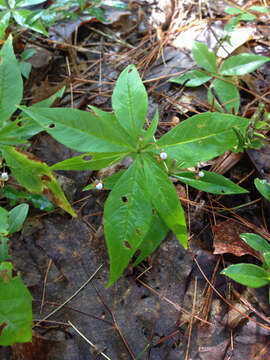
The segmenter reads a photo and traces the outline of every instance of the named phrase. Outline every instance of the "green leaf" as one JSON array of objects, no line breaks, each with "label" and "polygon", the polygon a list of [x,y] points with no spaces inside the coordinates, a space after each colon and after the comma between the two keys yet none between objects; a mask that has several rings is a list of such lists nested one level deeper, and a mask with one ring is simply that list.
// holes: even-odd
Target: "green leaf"
[{"label": "green leaf", "polygon": [[143,157],[144,170],[146,181],[146,189],[152,201],[154,208],[167,226],[172,230],[184,248],[187,248],[187,233],[184,213],[175,188],[172,183],[167,174],[156,164],[154,159],[145,154]]},{"label": "green leaf", "polygon": [[47,0],[16,0],[16,7],[20,7],[31,6],[43,3]]},{"label": "green leaf", "polygon": [[[182,122],[163,136],[157,141],[157,145],[166,152],[168,156],[182,163],[182,167],[185,168],[185,164],[191,165],[192,164],[196,165],[202,161],[206,161],[224,153],[225,151],[234,149],[238,144],[239,140],[232,127],[237,127],[241,133],[245,134],[247,127],[249,124],[249,120],[241,117],[215,112],[207,112],[193,116]],[[153,151],[156,151],[153,145]]]},{"label": "green leaf", "polygon": [[164,239],[169,230],[167,226],[163,221],[157,212],[156,211],[152,217],[150,228],[142,242],[138,248],[140,252],[140,253],[136,260],[133,264],[134,268],[136,266],[146,258],[152,254],[161,243]]},{"label": "green leaf", "polygon": [[29,291],[23,283],[21,279],[20,275],[10,278],[7,266],[12,264],[4,262],[0,266],[0,340],[0,346],[7,346],[12,345],[15,343],[31,342],[32,338],[32,297]]},{"label": "green leaf", "polygon": [[267,252],[263,254],[266,265],[270,270],[270,252]]},{"label": "green leaf", "polygon": [[255,178],[254,183],[257,189],[263,197],[270,201],[270,184],[264,179]]},{"label": "green leaf", "polygon": [[32,23],[28,23],[28,17],[31,16],[32,12],[30,10],[22,9],[20,10],[13,11],[13,16],[17,23],[23,27],[25,27],[35,31],[42,34],[46,36],[48,36],[48,34],[46,30],[42,24],[40,20],[38,20]]},{"label": "green leaf", "polygon": [[9,212],[8,217],[9,235],[14,233],[20,230],[21,227],[27,216],[29,208],[29,205],[27,204],[21,204],[17,206],[10,211]]},{"label": "green leaf", "polygon": [[32,57],[35,53],[36,54],[37,51],[34,49],[30,49],[32,48],[24,50],[21,54],[21,57],[22,61],[25,61]]},{"label": "green leaf", "polygon": [[20,70],[13,50],[12,43],[12,37],[10,36],[5,42],[0,52],[0,60],[1,58],[0,66],[0,126],[4,124],[9,119],[12,114],[16,109],[15,105],[20,103],[22,98],[23,90],[23,84]]},{"label": "green leaf", "polygon": [[[88,170],[99,170],[112,165],[120,161],[129,154],[128,152],[126,153],[87,153],[71,158],[65,160],[61,162],[57,163],[50,167],[51,170],[81,170],[79,171]],[[91,155],[92,157],[89,161],[88,157]]]},{"label": "green leaf", "polygon": [[227,268],[225,269],[220,273],[229,277],[235,281],[243,285],[256,288],[264,286],[268,284],[270,280],[270,274],[265,270],[263,268],[253,264],[247,264],[243,263],[241,264],[231,265]]},{"label": "green leaf", "polygon": [[256,234],[250,233],[242,233],[241,235],[240,233],[240,238],[246,242],[249,246],[258,251],[265,252],[270,252],[270,245],[267,240]]},{"label": "green leaf", "polygon": [[[208,100],[209,104],[212,104],[213,99],[213,95],[210,88],[214,88],[217,95],[227,112],[232,113],[234,108],[234,111],[237,115],[240,105],[240,95],[237,87],[229,82],[218,79],[215,79],[209,88],[208,93]],[[214,104],[215,108],[216,109],[221,112],[225,112],[224,111],[222,107],[215,98]]]},{"label": "green leaf", "polygon": [[252,6],[248,9],[251,10],[262,13],[268,13],[269,11],[266,7],[262,6]]},{"label": "green leaf", "polygon": [[263,64],[268,61],[270,61],[270,58],[268,57],[252,54],[240,54],[235,56],[231,56],[226,60],[224,62],[221,67],[220,72],[220,73],[224,75],[235,76],[239,76],[247,74],[252,72],[262,65]]},{"label": "green leaf", "polygon": [[[240,16],[236,17],[232,17],[229,21],[225,26],[224,28],[226,32],[230,33],[230,32],[234,31],[238,24],[240,20]],[[227,40],[227,41],[230,45],[230,41]]]},{"label": "green leaf", "polygon": [[28,191],[44,195],[50,199],[54,203],[75,217],[77,216],[67,200],[59,184],[55,178],[52,172],[46,164],[32,154],[24,152],[13,147],[3,146],[1,150],[6,161],[13,175],[21,185],[25,187]]},{"label": "green leaf", "polygon": [[192,49],[192,53],[194,58],[199,65],[211,73],[217,73],[216,57],[215,53],[208,50],[208,46],[206,44],[195,41],[193,46]]},{"label": "green leaf", "polygon": [[10,259],[10,256],[8,254],[8,241],[9,239],[5,237],[1,237],[0,235],[0,263]]},{"label": "green leaf", "polygon": [[129,65],[120,75],[117,80],[112,97],[112,105],[116,116],[119,122],[126,132],[131,135],[134,140],[137,141],[142,132],[142,129],[146,118],[148,103],[147,93],[136,68],[134,65]]},{"label": "green leaf", "polygon": [[19,108],[36,121],[52,136],[58,141],[68,147],[78,151],[85,152],[126,152],[133,149],[129,142],[129,136],[119,125],[114,115],[106,112],[106,117],[101,117],[97,116],[92,113],[75,109],[67,108],[48,108],[48,109],[36,107],[27,108],[22,106]]},{"label": "green leaf", "polygon": [[154,117],[150,125],[144,133],[143,136],[142,145],[146,144],[150,141],[154,141],[154,135],[156,131],[158,124],[159,118],[158,109],[157,109]]},{"label": "green leaf", "polygon": [[198,180],[196,174],[191,172],[186,171],[184,172],[180,172],[176,174],[173,174],[173,178],[174,177],[182,182],[191,186],[199,190],[207,192],[214,194],[226,195],[230,194],[234,194],[247,193],[248,191],[234,183],[232,181],[221,175],[213,172],[204,171],[200,171],[198,175],[201,175]]},{"label": "green leaf", "polygon": [[186,73],[177,78],[172,78],[168,81],[175,83],[183,85],[184,84],[188,87],[196,87],[201,85],[210,80],[212,76],[205,73],[205,72],[198,70],[191,70],[193,71],[189,71]]},{"label": "green leaf", "polygon": [[10,200],[10,204],[11,206],[15,205],[18,201],[22,199],[25,200],[32,202],[34,207],[41,210],[46,211],[50,211],[54,210],[54,206],[53,205],[45,196],[37,194],[33,194],[29,193],[26,191],[18,191],[9,186],[5,186],[2,188],[2,192],[5,197]]},{"label": "green leaf", "polygon": [[0,207],[0,236],[7,235],[8,235],[8,211],[3,208],[4,207]]},{"label": "green leaf", "polygon": [[226,8],[225,11],[226,13],[231,15],[242,14],[243,12],[243,10],[233,7],[228,7],[230,8]]},{"label": "green leaf", "polygon": [[8,27],[10,19],[11,14],[10,11],[3,11],[1,12],[0,13],[0,24],[1,34],[1,38],[4,38],[5,32]]},{"label": "green leaf", "polygon": [[28,62],[22,61],[19,63],[19,67],[22,74],[26,79],[28,79],[31,71],[32,65]]},{"label": "green leaf", "polygon": [[252,14],[247,12],[248,13],[244,13],[239,16],[239,19],[243,21],[252,21],[256,19],[256,16]]},{"label": "green leaf", "polygon": [[137,158],[130,167],[119,179],[113,188],[105,204],[104,211],[104,225],[105,237],[108,249],[110,260],[110,278],[108,286],[111,286],[120,276],[130,261],[149,229],[151,223],[152,211],[152,205],[145,189],[144,180],[144,173],[139,158]]}]

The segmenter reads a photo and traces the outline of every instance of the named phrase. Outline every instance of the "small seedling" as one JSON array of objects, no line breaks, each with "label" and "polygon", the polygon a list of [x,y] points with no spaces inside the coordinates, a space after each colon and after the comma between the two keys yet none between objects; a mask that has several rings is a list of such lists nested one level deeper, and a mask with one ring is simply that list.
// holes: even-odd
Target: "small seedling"
[{"label": "small seedling", "polygon": [[270,58],[249,53],[245,53],[234,56],[231,56],[218,66],[216,54],[213,52],[209,51],[207,45],[196,41],[195,42],[192,49],[192,54],[198,65],[200,65],[204,70],[191,70],[179,77],[170,79],[171,83],[172,82],[190,87],[196,87],[205,83],[214,78],[210,85],[208,92],[208,100],[210,104],[214,104],[215,109],[219,111],[237,114],[240,106],[240,95],[237,86],[237,77],[251,73],[267,61],[270,61]]},{"label": "small seedling", "polygon": [[[261,287],[270,284],[270,246],[269,242],[260,236],[256,234],[250,233],[244,233],[239,236],[243,240],[251,247],[255,250],[261,252],[263,256],[264,260],[262,267],[254,264],[243,263],[231,265],[223,270],[223,271],[220,273],[229,277],[235,281],[243,285],[255,288]],[[270,184],[267,183],[266,180],[261,180],[257,178],[254,182],[257,189],[269,202],[270,200]],[[270,302],[270,288],[269,290],[269,304]]]}]

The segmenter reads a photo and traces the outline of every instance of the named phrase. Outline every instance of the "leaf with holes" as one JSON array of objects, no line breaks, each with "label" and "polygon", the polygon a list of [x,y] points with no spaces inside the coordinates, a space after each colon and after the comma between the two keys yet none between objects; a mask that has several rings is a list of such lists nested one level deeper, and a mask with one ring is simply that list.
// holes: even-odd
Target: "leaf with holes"
[{"label": "leaf with holes", "polygon": [[37,122],[52,136],[58,141],[72,149],[83,152],[127,152],[133,149],[130,137],[125,130],[120,127],[114,115],[103,111],[103,116],[101,116],[88,112],[75,109],[63,108],[42,108],[32,107],[28,108],[21,106],[20,108],[28,115]]},{"label": "leaf with holes", "polygon": [[12,264],[10,263],[4,262],[0,264],[0,346],[9,346],[15,343],[30,342],[32,339],[32,297],[29,291],[23,283],[19,274],[18,276],[12,277]]},{"label": "leaf with holes", "polygon": [[149,155],[145,154],[143,157],[144,170],[146,182],[145,186],[153,204],[154,208],[164,222],[174,233],[184,248],[187,248],[187,232],[184,212],[178,197],[176,190],[168,176],[155,162]]},{"label": "leaf with holes", "polygon": [[62,208],[73,216],[77,216],[67,200],[61,188],[47,164],[42,161],[31,154],[9,146],[2,146],[0,149],[13,175],[21,185],[31,192],[42,194],[49,198],[53,203]]},{"label": "leaf with holes", "polygon": [[108,249],[110,260],[110,278],[108,286],[112,285],[120,276],[128,264],[143,240],[149,229],[151,223],[152,213],[152,205],[150,199],[145,190],[144,182],[145,182],[142,166],[140,160],[139,156],[119,179],[113,188],[105,204],[104,211],[104,225],[105,237]]},{"label": "leaf with holes", "polygon": [[138,248],[140,252],[136,260],[133,264],[134,267],[138,265],[141,262],[147,257],[151,255],[157,248],[161,243],[165,237],[169,230],[168,226],[167,226],[156,211],[154,211],[154,212],[149,230],[141,243]]},{"label": "leaf with holes", "polygon": [[[82,171],[89,170],[99,170],[105,168],[114,164],[120,161],[130,153],[103,153],[87,153],[71,158],[64,160],[55,164],[50,167],[51,170],[78,170]],[[91,157],[91,159],[87,158]]]},{"label": "leaf with holes", "polygon": [[142,132],[142,129],[146,118],[148,103],[147,93],[136,68],[134,65],[129,65],[120,75],[117,80],[113,93],[112,100],[112,105],[116,116],[121,126],[125,129],[127,133],[131,135],[134,140],[137,141]]}]

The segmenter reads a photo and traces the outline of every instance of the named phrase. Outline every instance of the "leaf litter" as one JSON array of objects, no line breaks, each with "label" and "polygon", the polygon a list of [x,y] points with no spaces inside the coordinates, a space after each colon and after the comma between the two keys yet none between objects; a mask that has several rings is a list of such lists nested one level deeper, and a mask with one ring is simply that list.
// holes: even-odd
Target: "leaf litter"
[{"label": "leaf litter", "polygon": [[[0,348],[0,354],[3,359],[101,359],[105,353],[110,359],[136,359],[140,354],[140,359],[255,359],[266,360],[270,358],[269,333],[269,305],[265,288],[248,290],[219,274],[226,262],[239,262],[238,256],[249,256],[255,264],[259,255],[243,247],[242,241],[237,235],[242,227],[262,231],[267,235],[269,205],[262,201],[252,182],[253,175],[247,176],[254,169],[260,177],[269,179],[267,145],[259,150],[250,150],[239,160],[230,159],[226,167],[217,159],[199,166],[207,169],[216,165],[219,173],[225,173],[230,177],[246,178],[242,184],[251,193],[234,196],[210,196],[185,186],[184,196],[179,195],[185,207],[189,226],[189,250],[184,251],[171,233],[156,252],[135,268],[129,267],[113,287],[107,289],[109,263],[103,233],[103,207],[106,195],[97,191],[82,193],[81,189],[97,176],[94,172],[58,172],[74,181],[77,191],[72,193],[73,204],[79,215],[76,220],[56,209],[51,215],[33,210],[21,233],[14,236],[11,242],[11,253],[14,265],[33,296],[34,335],[32,344],[18,344],[10,348]],[[217,45],[217,38],[223,35],[228,15],[224,11],[228,4],[224,1],[195,3],[176,1],[168,16],[152,17],[153,12],[166,14],[166,1],[160,7],[153,1],[131,2],[129,12],[117,12],[110,24],[84,23],[69,28],[68,36],[47,39],[40,36],[31,37],[29,31],[22,35],[23,42],[36,47],[38,54],[40,46],[50,54],[42,64],[42,71],[34,69],[25,86],[25,104],[38,102],[39,91],[52,93],[65,83],[67,88],[59,105],[85,109],[89,104],[108,110],[112,109],[110,101],[114,84],[121,70],[130,63],[134,63],[143,77],[149,96],[151,119],[157,103],[161,116],[158,131],[162,135],[174,126],[173,120],[177,115],[181,121],[190,115],[208,110],[207,93],[203,86],[196,89],[180,88],[166,80],[180,75],[195,65],[190,52],[192,39],[206,43],[212,51]],[[32,139],[31,152],[49,165],[79,154],[58,143],[47,134],[43,133]],[[262,80],[269,77],[269,68],[266,64],[252,80],[253,87],[245,78],[241,84],[243,113],[254,114],[254,100],[267,99],[267,83]],[[241,54],[241,47],[259,48],[266,57],[269,34],[258,20],[255,29],[235,51]],[[77,291],[103,264],[101,268],[89,283],[75,296]],[[73,328],[70,322],[95,346],[91,346]],[[244,9],[248,2],[242,1],[237,4]],[[59,307],[58,311],[46,319],[42,319]],[[243,24],[241,28],[249,31],[249,25]],[[262,18],[262,22],[265,26],[270,21]]]}]

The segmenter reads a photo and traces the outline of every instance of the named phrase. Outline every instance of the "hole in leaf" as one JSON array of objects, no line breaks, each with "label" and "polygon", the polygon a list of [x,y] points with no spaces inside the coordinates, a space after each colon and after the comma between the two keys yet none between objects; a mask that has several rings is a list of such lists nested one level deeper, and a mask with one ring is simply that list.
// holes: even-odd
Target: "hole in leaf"
[{"label": "hole in leaf", "polygon": [[86,155],[81,158],[85,161],[88,161],[92,159],[94,157],[91,155]]},{"label": "hole in leaf", "polygon": [[41,180],[44,181],[51,181],[51,178],[50,177],[46,175],[42,175]]},{"label": "hole in leaf", "polygon": [[154,216],[156,214],[156,210],[154,209],[152,209],[152,215]]},{"label": "hole in leaf", "polygon": [[124,240],[124,245],[129,249],[131,249],[131,247],[128,241],[126,240]]},{"label": "hole in leaf", "polygon": [[128,202],[128,198],[126,196],[122,196],[121,200],[125,203]]},{"label": "hole in leaf", "polygon": [[141,237],[142,235],[142,230],[140,228],[136,229],[136,231],[137,235]]},{"label": "hole in leaf", "polygon": [[128,73],[131,73],[133,70],[133,68],[130,68],[128,71]]},{"label": "hole in leaf", "polygon": [[221,189],[221,193],[225,193],[225,190],[223,189]]},{"label": "hole in leaf", "polygon": [[49,128],[54,128],[55,126],[55,124],[51,124],[50,123]]},{"label": "hole in leaf", "polygon": [[22,125],[22,121],[19,121],[17,124],[18,127],[21,127]]},{"label": "hole in leaf", "polygon": [[0,326],[0,336],[3,330],[8,324],[5,322],[3,322]]}]

